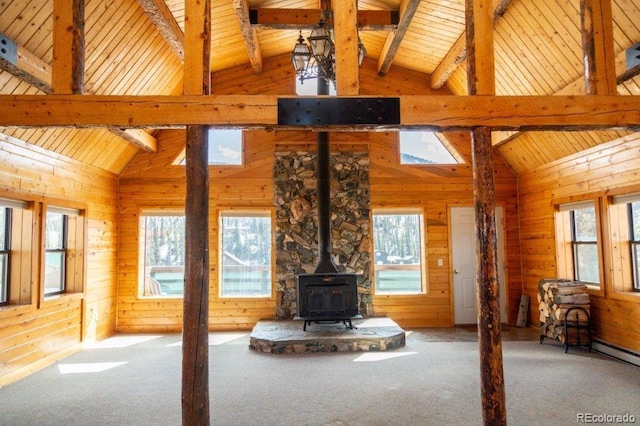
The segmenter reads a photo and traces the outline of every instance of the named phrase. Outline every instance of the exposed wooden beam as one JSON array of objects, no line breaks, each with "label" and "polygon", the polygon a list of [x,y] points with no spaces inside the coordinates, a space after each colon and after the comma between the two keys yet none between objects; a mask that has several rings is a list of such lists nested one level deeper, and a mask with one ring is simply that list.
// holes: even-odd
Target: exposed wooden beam
[{"label": "exposed wooden beam", "polygon": [[582,36],[585,78],[585,94],[616,94],[616,73],[614,59],[613,24],[611,0],[580,0]]},{"label": "exposed wooden beam", "polygon": [[178,23],[166,4],[165,0],[137,0],[143,9],[157,28],[169,46],[180,59],[184,61],[184,34]]},{"label": "exposed wooden beam", "polygon": [[[451,76],[467,57],[466,46],[465,42],[466,36],[464,31],[454,44],[445,57],[437,67],[432,75],[431,82],[432,88],[439,89],[443,87]],[[494,22],[504,15],[511,4],[514,0],[493,0],[494,10],[493,18]]]},{"label": "exposed wooden beam", "polygon": [[358,32],[356,27],[357,13],[357,4],[356,0],[341,0],[334,3],[333,8],[334,39],[336,47],[335,59],[336,79],[336,91],[339,96],[348,95],[359,95],[359,89],[358,39]]},{"label": "exposed wooden beam", "polygon": [[15,41],[0,33],[0,39],[2,42],[3,46],[10,46],[0,52],[0,69],[5,71],[11,74],[33,86],[45,93],[51,93],[52,89],[51,84],[51,66],[43,61],[21,46],[16,44]]},{"label": "exposed wooden beam", "polygon": [[378,75],[385,75],[388,71],[396,55],[402,41],[420,3],[420,0],[403,0],[400,6],[400,21],[396,30],[389,33],[378,59]]},{"label": "exposed wooden beam", "polygon": [[83,94],[85,53],[84,46],[84,0],[54,0],[53,5],[53,51],[52,74],[52,88],[54,93],[61,94]]},{"label": "exposed wooden beam", "polygon": [[[278,126],[277,95],[179,96],[19,95],[0,95],[0,127],[76,127],[163,128],[199,124],[223,127],[298,129],[321,129],[323,126]],[[594,130],[610,128],[640,130],[640,96],[459,96],[417,95],[400,97],[400,128],[422,128],[440,131],[468,129],[477,126],[488,126],[498,130]],[[376,126],[351,125],[346,128],[335,128],[332,130],[373,130]]]},{"label": "exposed wooden beam", "polygon": [[[320,9],[290,9],[268,8],[262,8],[258,9],[250,9],[249,15],[252,26],[268,29],[293,30],[303,29],[304,30],[311,30],[318,22],[322,13]],[[388,31],[397,29],[399,19],[399,15],[398,11],[385,10],[359,10],[357,13],[357,25],[359,30],[374,31]]]},{"label": "exposed wooden beam", "polygon": [[[199,122],[194,125],[188,125],[186,131],[186,144],[185,255],[185,279],[183,305],[182,392],[182,425],[210,425],[208,327],[209,321],[209,204],[208,141],[208,127]],[[185,0],[185,15],[190,18],[185,21],[185,72],[183,90],[185,95],[209,95],[211,91],[210,55],[211,51],[211,0]]]},{"label": "exposed wooden beam", "polygon": [[249,13],[249,8],[247,0],[233,0],[234,7],[242,35],[247,51],[252,68],[255,73],[261,73],[263,68],[262,56],[260,47],[255,29],[251,25]]},{"label": "exposed wooden beam", "polygon": [[[51,84],[52,79],[50,66],[35,55],[6,37],[2,36],[5,41],[12,43],[15,47],[17,53],[14,58],[6,58],[0,57],[0,69],[4,70],[24,81],[36,87],[45,93],[50,94],[53,90]],[[157,140],[148,133],[140,129],[121,129],[114,127],[110,127],[109,131],[141,149],[150,152],[157,152]]]}]

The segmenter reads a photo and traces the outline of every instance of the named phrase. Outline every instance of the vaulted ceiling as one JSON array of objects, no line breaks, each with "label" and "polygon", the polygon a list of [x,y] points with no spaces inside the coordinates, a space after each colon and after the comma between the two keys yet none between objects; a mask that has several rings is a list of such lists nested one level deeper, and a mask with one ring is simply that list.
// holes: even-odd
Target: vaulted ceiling
[{"label": "vaulted ceiling", "polygon": [[[185,17],[184,0],[85,0],[85,93],[122,95],[179,94],[182,90],[183,62],[181,48]],[[579,0],[494,0],[495,95],[579,95],[584,93],[584,72]],[[466,95],[465,44],[465,0],[357,0],[363,21],[359,34],[367,50],[368,63],[377,63],[377,72],[383,75],[395,66],[423,73],[434,88],[445,87],[452,95]],[[298,35],[298,28],[319,19],[320,0],[212,0],[212,34],[211,67],[213,72],[220,73],[238,66],[249,66],[259,75],[269,64],[268,59],[290,53]],[[17,45],[19,64],[12,66],[0,60],[0,94],[42,94],[51,91],[51,68],[53,52],[53,0],[0,0],[0,34]],[[4,128],[4,134],[118,174],[140,149],[156,150],[153,131],[110,129],[39,128],[35,129]],[[496,148],[517,173],[629,134],[623,130],[580,132],[493,132]],[[618,95],[640,95],[640,80],[636,69],[628,73],[625,50],[640,41],[640,0],[612,0],[613,36]],[[397,11],[397,19],[376,19],[393,15]]]}]

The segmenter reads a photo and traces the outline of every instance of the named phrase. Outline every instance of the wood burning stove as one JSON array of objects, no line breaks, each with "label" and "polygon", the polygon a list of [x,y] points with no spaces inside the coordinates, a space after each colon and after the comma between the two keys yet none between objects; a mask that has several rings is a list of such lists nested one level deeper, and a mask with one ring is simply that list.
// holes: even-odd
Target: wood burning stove
[{"label": "wood burning stove", "polygon": [[[303,319],[305,332],[307,324],[314,321],[339,321],[348,322],[349,328],[353,328],[351,319],[358,316],[357,275],[348,273],[339,273],[331,257],[332,245],[331,241],[330,186],[330,156],[329,137],[328,132],[319,132],[317,136],[317,184],[316,188],[317,198],[318,224],[318,262],[314,274],[302,274],[297,277],[298,314],[296,319]],[[318,95],[328,95],[328,84],[322,79],[318,79]]]},{"label": "wood burning stove", "polygon": [[303,328],[306,332],[306,325],[314,321],[342,321],[348,324],[349,328],[354,328],[350,320],[358,317],[357,284],[357,278],[356,274],[340,273],[317,273],[315,274],[304,274],[298,275],[298,318],[305,321]]}]

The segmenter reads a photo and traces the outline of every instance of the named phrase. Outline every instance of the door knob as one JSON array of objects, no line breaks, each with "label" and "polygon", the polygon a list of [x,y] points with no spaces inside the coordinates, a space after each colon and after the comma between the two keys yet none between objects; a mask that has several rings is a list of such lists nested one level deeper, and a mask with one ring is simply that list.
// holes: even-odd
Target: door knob
[{"label": "door knob", "polygon": [[455,274],[459,274],[460,271],[456,269],[454,269],[453,272]]}]

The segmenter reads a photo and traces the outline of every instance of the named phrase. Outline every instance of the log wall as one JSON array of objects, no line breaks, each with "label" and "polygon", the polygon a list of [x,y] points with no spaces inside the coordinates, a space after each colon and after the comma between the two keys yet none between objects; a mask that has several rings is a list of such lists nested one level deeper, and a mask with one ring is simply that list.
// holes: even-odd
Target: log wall
[{"label": "log wall", "polygon": [[[473,206],[470,136],[460,133],[448,134],[448,138],[465,160],[467,164],[451,166],[399,166],[397,134],[383,132],[357,133],[332,133],[330,137],[332,152],[369,152],[371,161],[371,207],[423,207],[428,224],[426,253],[428,257],[429,287],[427,294],[412,296],[374,296],[373,307],[375,315],[387,315],[405,327],[449,326],[453,324],[453,310],[448,213],[449,207],[459,205]],[[123,173],[120,182],[120,222],[118,318],[118,330],[127,332],[180,330],[182,325],[182,299],[141,299],[137,297],[138,217],[143,208],[184,207],[184,167],[171,164],[184,147],[184,132],[179,130],[164,130],[156,134],[159,146],[159,153],[139,153]],[[251,329],[257,320],[275,317],[276,300],[270,299],[241,300],[235,299],[220,300],[217,296],[217,216],[220,208],[273,208],[273,168],[275,152],[316,152],[316,133],[310,132],[276,131],[245,131],[244,167],[210,167],[210,323],[212,329]],[[218,94],[270,94],[289,95],[294,93],[294,77],[288,56],[267,60],[259,81],[247,66],[221,75],[213,74],[213,93]],[[515,322],[521,290],[515,176],[496,154],[496,198],[505,209],[509,321]],[[375,61],[366,60],[360,72],[361,94],[400,95],[411,94],[448,93],[431,89],[429,79],[422,74],[394,67],[383,79],[376,74]],[[442,267],[437,266],[437,258],[445,260]]]},{"label": "log wall", "polygon": [[[116,310],[117,186],[117,176],[112,174],[4,135],[0,135],[0,190],[3,197],[20,199],[37,203],[50,201],[76,203],[85,206],[88,218],[85,292],[45,299],[40,296],[41,288],[38,278],[38,256],[34,257],[31,265],[22,264],[22,274],[31,269],[31,287],[26,290],[30,293],[28,300],[20,300],[15,304],[0,307],[0,386],[20,378],[78,349],[82,340],[100,340],[114,333],[116,322]],[[40,239],[36,232],[33,245],[37,245]],[[24,249],[28,249],[27,241],[22,241]],[[39,214],[35,211],[36,221]]]},{"label": "log wall", "polygon": [[[628,192],[637,194],[640,181],[640,161],[637,154],[640,149],[640,138],[632,135],[587,150],[518,175],[523,283],[523,291],[535,302],[540,279],[558,277],[560,268],[557,261],[554,221],[555,204],[564,203],[584,197],[601,197]],[[634,351],[640,351],[640,293],[616,292],[611,272],[606,268],[601,274],[604,278],[600,291],[590,289],[592,322],[594,326],[594,338]],[[537,303],[532,303],[529,312],[529,324],[539,325]],[[606,225],[602,230],[606,241]]]}]

